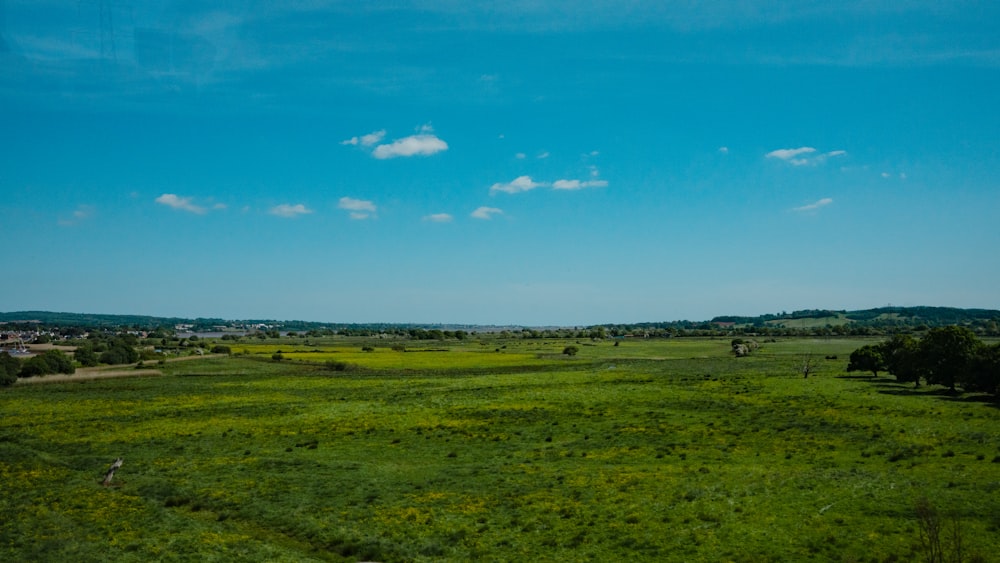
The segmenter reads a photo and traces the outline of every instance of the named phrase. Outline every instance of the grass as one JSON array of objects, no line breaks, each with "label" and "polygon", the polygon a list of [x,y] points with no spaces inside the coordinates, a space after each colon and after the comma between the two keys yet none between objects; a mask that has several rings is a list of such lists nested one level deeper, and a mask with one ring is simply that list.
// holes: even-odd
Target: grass
[{"label": "grass", "polygon": [[[570,359],[558,353],[572,341],[521,341],[430,345],[448,352],[361,352],[359,347],[320,346],[322,352],[300,352],[279,344],[289,361],[271,362],[269,347],[253,348],[248,356],[167,363],[162,377],[14,386],[0,394],[0,482],[4,520],[0,530],[0,560],[324,560],[438,561],[443,560],[649,560],[772,561],[805,560],[901,561],[920,559],[914,506],[923,496],[961,520],[967,552],[1000,553],[1000,425],[996,405],[942,395],[937,388],[914,390],[885,378],[847,377],[846,355],[864,342],[833,339],[766,341],[757,355],[735,360],[725,339],[611,342],[579,341],[580,354]],[[102,473],[118,455],[126,459],[111,488],[100,487]],[[360,366],[356,371],[332,372],[323,367],[330,357]],[[813,376],[803,379],[800,367],[807,356],[814,360]]]}]

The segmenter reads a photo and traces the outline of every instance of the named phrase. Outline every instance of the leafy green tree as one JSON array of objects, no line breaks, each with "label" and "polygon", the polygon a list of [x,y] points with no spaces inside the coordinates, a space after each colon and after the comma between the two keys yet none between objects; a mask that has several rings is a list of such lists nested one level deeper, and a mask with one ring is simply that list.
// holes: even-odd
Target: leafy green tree
[{"label": "leafy green tree", "polygon": [[74,359],[80,363],[83,367],[93,367],[98,365],[99,359],[92,346],[87,345],[85,346],[78,346],[74,353]]},{"label": "leafy green tree", "polygon": [[21,364],[21,368],[19,373],[20,377],[29,377],[40,376],[57,373],[71,374],[75,372],[75,368],[71,359],[64,352],[57,350],[49,350],[40,355],[35,356],[30,358]]},{"label": "leafy green tree", "polygon": [[878,377],[878,371],[885,369],[885,362],[882,355],[881,345],[866,345],[852,352],[847,369],[848,372],[861,371],[870,371],[874,377]]},{"label": "leafy green tree", "polygon": [[136,363],[139,359],[139,353],[123,339],[114,339],[110,344],[109,348],[98,357],[101,363],[113,365]]},{"label": "leafy green tree", "polygon": [[972,366],[972,362],[982,345],[973,332],[967,328],[959,326],[935,327],[929,330],[919,343],[919,355],[926,372],[925,378],[929,384],[938,384],[946,386],[954,391],[957,383]]},{"label": "leafy green tree", "polygon": [[19,359],[10,355],[6,351],[0,354],[0,387],[9,386],[16,382],[19,373],[21,369],[21,363]]},{"label": "leafy green tree", "polygon": [[972,360],[968,369],[962,373],[958,383],[967,391],[978,392],[984,392],[996,395],[1000,394],[1000,343],[990,346],[982,346],[976,355]]},{"label": "leafy green tree", "polygon": [[917,341],[910,334],[898,334],[879,345],[886,371],[895,376],[898,381],[905,382],[913,382],[915,387],[919,387],[922,374],[921,363],[919,356],[919,349]]},{"label": "leafy green tree", "polygon": [[48,350],[41,355],[49,366],[52,373],[56,373],[71,374],[75,372],[75,367],[70,356],[59,350]]}]

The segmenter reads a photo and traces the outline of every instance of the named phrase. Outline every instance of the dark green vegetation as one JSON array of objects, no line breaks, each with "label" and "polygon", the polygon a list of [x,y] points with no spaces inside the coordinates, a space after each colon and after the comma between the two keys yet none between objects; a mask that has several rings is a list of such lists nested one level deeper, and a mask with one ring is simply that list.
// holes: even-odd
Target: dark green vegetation
[{"label": "dark green vegetation", "polygon": [[542,329],[510,327],[479,327],[464,325],[430,325],[375,323],[354,324],[299,321],[251,320],[232,321],[215,318],[186,319],[131,315],[82,314],[39,311],[0,312],[0,323],[11,329],[51,328],[54,332],[66,335],[80,334],[83,329],[114,330],[171,330],[178,325],[184,325],[195,331],[213,331],[223,327],[244,328],[265,325],[260,334],[277,336],[279,330],[300,332],[306,336],[316,337],[337,334],[345,336],[368,336],[385,333],[408,337],[416,340],[452,338],[462,340],[476,331],[503,332],[505,337],[514,336],[522,338],[600,338],[630,334],[653,336],[720,336],[736,333],[741,334],[800,336],[852,335],[857,336],[881,335],[888,331],[923,331],[929,328],[952,325],[967,326],[979,335],[1000,336],[1000,311],[988,309],[964,309],[948,307],[889,307],[854,311],[813,309],[754,316],[719,316],[707,321],[686,320],[605,325],[582,328],[554,328]]},{"label": "dark green vegetation", "polygon": [[912,382],[918,387],[922,379],[928,383],[946,386],[953,392],[959,387],[966,391],[989,393],[995,395],[1000,391],[1000,344],[988,345],[978,339],[970,329],[958,326],[932,328],[918,341],[908,334],[898,335],[878,344],[868,344],[852,352],[847,369],[848,372],[860,371],[869,372],[877,377],[879,371],[887,371],[900,381]]},{"label": "dark green vegetation", "polygon": [[[443,560],[922,561],[932,548],[954,553],[950,533],[939,534],[937,545],[921,540],[934,521],[959,530],[965,560],[987,560],[1000,550],[1000,427],[996,405],[977,395],[956,396],[933,384],[918,389],[892,379],[848,376],[844,371],[850,352],[873,341],[825,338],[765,342],[749,357],[734,358],[730,338],[604,341],[479,341],[394,352],[384,342],[357,341],[349,370],[335,371],[282,343],[287,359],[272,362],[268,352],[166,363],[159,377],[19,385],[0,391],[0,511],[0,560],[320,560],[439,561]],[[104,473],[118,456],[125,458],[110,487],[100,486]],[[378,367],[397,357],[420,365],[406,370]],[[449,353],[462,360],[461,368],[449,367]],[[479,367],[468,367],[474,353],[482,353]],[[561,353],[569,345],[579,349],[572,358]]]}]

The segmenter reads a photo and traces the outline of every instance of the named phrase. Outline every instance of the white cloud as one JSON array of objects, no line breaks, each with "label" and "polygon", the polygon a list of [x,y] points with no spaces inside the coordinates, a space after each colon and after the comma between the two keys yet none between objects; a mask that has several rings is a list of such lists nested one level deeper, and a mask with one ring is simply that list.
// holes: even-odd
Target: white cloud
[{"label": "white cloud", "polygon": [[447,143],[433,134],[422,133],[393,141],[389,144],[378,145],[373,152],[374,157],[380,159],[387,159],[396,157],[427,156],[449,149]]},{"label": "white cloud", "polygon": [[386,135],[385,129],[377,131],[358,137],[356,136],[341,142],[342,145],[350,145],[355,146],[359,145],[367,147],[372,146],[380,142]]},{"label": "white cloud", "polygon": [[61,226],[72,226],[88,219],[94,214],[94,207],[90,205],[80,205],[73,212],[71,218],[58,220],[58,224]]},{"label": "white cloud", "polygon": [[484,220],[489,220],[495,215],[504,213],[501,209],[491,207],[487,207],[483,206],[478,208],[471,213],[471,217]]},{"label": "white cloud", "polygon": [[490,193],[492,194],[496,192],[515,193],[530,191],[544,185],[545,184],[534,182],[529,176],[521,176],[508,183],[497,183],[490,187]]},{"label": "white cloud", "polygon": [[447,213],[438,213],[425,216],[423,218],[424,221],[440,223],[452,222],[453,216]]},{"label": "white cloud", "polygon": [[813,203],[792,209],[797,212],[803,212],[814,211],[833,203],[833,199],[829,198],[823,198]]},{"label": "white cloud", "polygon": [[520,159],[524,159],[526,158],[526,154],[522,152],[520,152],[515,154],[515,158]]},{"label": "white cloud", "polygon": [[766,154],[766,158],[775,158],[785,161],[794,166],[813,166],[821,164],[829,158],[843,156],[848,153],[843,150],[836,150],[825,153],[812,156],[817,150],[812,147],[802,147],[794,149],[779,149]]},{"label": "white cloud", "polygon": [[549,151],[544,151],[537,155],[538,160],[539,159],[547,159],[550,155]]},{"label": "white cloud", "polygon": [[718,152],[722,154],[728,154],[729,150],[729,148],[725,146],[721,146],[723,147],[719,147]]},{"label": "white cloud", "polygon": [[297,204],[293,205],[289,204],[280,204],[270,209],[269,213],[280,217],[289,218],[299,217],[300,215],[313,213],[314,212],[302,204]]},{"label": "white cloud", "polygon": [[192,198],[188,197],[180,197],[175,194],[171,194],[165,193],[155,199],[155,202],[170,207],[174,209],[181,210],[197,214],[202,214],[206,213],[205,208],[196,205],[192,203]]},{"label": "white cloud", "polygon": [[577,190],[586,188],[605,187],[609,184],[604,180],[596,180],[582,181],[574,179],[572,180],[561,179],[556,181],[552,184],[552,188],[556,190]]},{"label": "white cloud", "polygon": [[356,199],[349,197],[343,197],[339,199],[338,208],[350,211],[350,219],[361,220],[367,219],[372,216],[377,212],[377,208],[373,201]]},{"label": "white cloud", "polygon": [[888,178],[891,176],[890,174],[886,172],[882,172],[881,175],[882,178]]},{"label": "white cloud", "polygon": [[776,158],[782,160],[789,161],[800,155],[814,153],[817,149],[810,147],[799,147],[801,148],[789,149],[780,149],[772,151],[766,154],[766,158]]}]

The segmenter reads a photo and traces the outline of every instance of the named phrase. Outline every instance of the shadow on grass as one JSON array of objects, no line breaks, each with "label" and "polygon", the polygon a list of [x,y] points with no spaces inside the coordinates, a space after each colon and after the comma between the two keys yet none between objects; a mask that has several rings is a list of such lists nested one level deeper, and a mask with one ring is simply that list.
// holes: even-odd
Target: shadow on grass
[{"label": "shadow on grass", "polygon": [[914,387],[912,383],[900,382],[890,379],[861,375],[843,375],[837,377],[838,379],[853,380],[871,383],[880,389],[878,393],[899,396],[928,396],[937,397],[947,401],[963,403],[977,403],[996,408],[1000,408],[1000,397],[982,393],[966,393],[962,391],[954,391],[948,388],[938,386],[926,387]]}]

